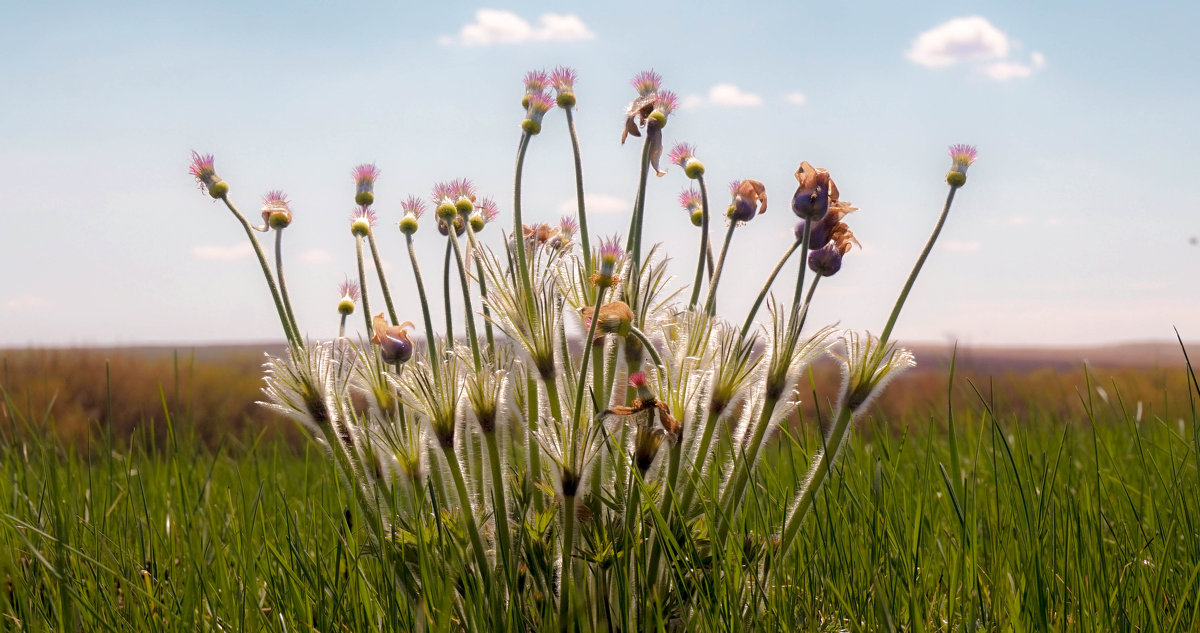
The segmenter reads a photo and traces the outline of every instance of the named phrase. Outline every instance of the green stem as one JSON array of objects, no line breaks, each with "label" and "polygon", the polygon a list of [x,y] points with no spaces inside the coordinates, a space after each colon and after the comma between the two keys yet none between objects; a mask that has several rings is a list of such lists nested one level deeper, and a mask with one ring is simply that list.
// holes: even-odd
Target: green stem
[{"label": "green stem", "polygon": [[797,326],[797,331],[802,331],[805,324],[809,308],[819,282],[824,277],[818,274],[814,278],[812,283],[809,288],[799,313],[799,320]]},{"label": "green stem", "polygon": [[488,354],[493,356],[495,348],[494,337],[490,315],[490,311],[487,301],[487,289],[482,262],[479,256],[480,250],[478,241],[467,214],[461,214],[465,225],[471,252],[475,254],[474,261],[480,292],[481,307],[484,318],[484,325]]},{"label": "green stem", "polygon": [[370,338],[373,332],[372,319],[369,306],[362,243],[362,237],[355,234],[357,264],[357,268],[360,282],[361,298],[366,331],[366,336]]},{"label": "green stem", "polygon": [[650,355],[656,367],[656,371],[661,374],[665,369],[666,365],[663,362],[658,352],[644,333],[637,327],[630,325],[630,334],[636,337],[642,343],[643,347]]},{"label": "green stem", "polygon": [[781,258],[769,276],[757,297],[745,321],[740,333],[740,338],[745,338],[753,323],[753,320],[771,286],[782,268],[796,249],[801,244],[801,240],[796,240],[789,248]]},{"label": "green stem", "polygon": [[604,301],[606,287],[597,287],[597,297],[592,317],[590,321],[586,337],[583,342],[583,356],[580,368],[580,375],[577,385],[572,418],[573,432],[577,432],[580,425],[584,392],[590,366],[589,361],[592,353],[593,343],[600,315],[600,311]]},{"label": "green stem", "polygon": [[337,337],[342,338],[345,336],[345,327],[348,315],[342,314],[340,317],[339,333]]},{"label": "green stem", "polygon": [[957,188],[951,185],[944,206],[933,231],[911,272],[901,293],[898,298],[887,323],[880,337],[881,344],[886,344],[901,310],[916,279],[941,231],[950,210]]},{"label": "green stem", "polygon": [[493,497],[495,521],[498,538],[501,560],[506,571],[510,585],[516,582],[516,566],[512,560],[512,548],[508,513],[503,474],[501,466],[500,455],[495,431],[484,433],[487,447],[493,486]]},{"label": "green stem", "polygon": [[702,175],[697,178],[701,192],[702,214],[701,234],[696,274],[688,309],[693,310],[699,299],[699,294],[705,267],[706,255],[708,259],[708,264],[711,270],[712,264],[711,257],[711,250],[709,246],[709,208],[707,192],[705,182]]},{"label": "green stem", "polygon": [[531,137],[529,133],[523,132],[517,153],[514,181],[514,197],[513,230],[512,237],[517,253],[517,273],[526,298],[526,307],[529,314],[534,314],[536,310],[533,301],[532,283],[530,277],[524,236],[521,204],[522,190],[523,165]]},{"label": "green stem", "polygon": [[803,288],[807,265],[808,254],[811,237],[811,229],[812,221],[806,220],[802,236],[800,239],[802,249],[791,313],[793,319],[799,309],[800,298],[803,293]]},{"label": "green stem", "polygon": [[819,454],[810,467],[797,501],[786,517],[780,543],[780,555],[786,555],[791,544],[804,520],[813,507],[815,496],[826,479],[830,471],[832,460],[836,458],[850,426],[852,415],[849,407],[843,407],[826,440],[825,447]]},{"label": "green stem", "polygon": [[[718,543],[724,543],[734,519],[734,514],[737,510],[749,479],[749,475],[764,442],[772,414],[777,403],[777,399],[769,396],[765,398],[761,413],[747,452],[743,455],[743,459],[735,462],[734,475],[726,488],[724,501],[722,505],[723,511],[717,518],[721,521],[718,533]],[[734,446],[732,451],[736,452],[738,447]]]},{"label": "green stem", "polygon": [[[531,377],[526,379],[527,399],[527,439],[529,483],[533,484],[541,475],[540,452],[536,438],[536,434],[540,409],[540,400],[537,388],[537,380]],[[535,508],[540,511],[542,506],[540,495],[533,495]],[[537,486],[532,486],[535,490]]]},{"label": "green stem", "polygon": [[250,241],[258,259],[276,306],[278,315],[286,337],[290,344],[298,348],[304,347],[298,335],[292,329],[274,277],[260,243],[256,236],[250,223],[225,196],[221,198],[227,207],[242,225]]},{"label": "green stem", "polygon": [[573,151],[577,194],[577,201],[582,251],[586,271],[590,277],[593,266],[591,255],[588,226],[586,217],[581,155],[579,142],[573,117],[573,107],[564,108]]},{"label": "green stem", "polygon": [[733,234],[739,223],[732,219],[725,236],[722,248],[718,257],[717,261],[709,287],[707,299],[705,304],[706,310],[710,315],[715,314],[716,294],[725,259]]},{"label": "green stem", "polygon": [[373,230],[367,232],[368,241],[377,275],[392,325],[399,325],[399,320],[389,290],[373,231]]},{"label": "green stem", "polygon": [[695,480],[685,487],[680,507],[683,512],[687,512],[694,498],[696,491],[699,486],[704,466],[707,459],[713,435],[722,411],[716,411],[710,410],[705,423],[696,455],[696,460],[692,468]]},{"label": "green stem", "polygon": [[426,341],[430,363],[436,382],[439,378],[441,360],[437,353],[435,337],[428,301],[416,253],[412,235],[406,233],[406,239],[414,276],[422,309],[423,318],[426,331]]},{"label": "green stem", "polygon": [[452,446],[443,446],[442,451],[446,458],[449,470],[456,487],[468,533],[480,567],[480,573],[484,586],[488,584],[490,577],[490,567],[475,518],[473,513],[470,495],[466,487],[460,464]]},{"label": "green stem", "polygon": [[276,235],[275,246],[276,274],[278,278],[279,288],[281,297],[290,326],[294,334],[299,335],[299,330],[290,301],[287,291],[282,266],[282,237],[283,233],[282,229],[275,229]]},{"label": "green stem", "polygon": [[629,270],[631,276],[640,270],[640,255],[642,216],[644,209],[644,199],[648,176],[651,149],[649,135],[647,135],[644,145],[640,165],[640,173],[638,190],[627,239],[626,251],[632,253],[632,264]]},{"label": "green stem", "polygon": [[562,564],[560,598],[558,615],[560,630],[567,631],[571,629],[571,623],[568,619],[571,609],[571,586],[573,582],[573,574],[571,570],[573,563],[573,551],[576,516],[576,495],[564,495],[563,512],[564,512],[563,525]]},{"label": "green stem", "polygon": [[[470,287],[466,272],[465,261],[456,232],[449,230],[449,240],[455,253],[463,298],[468,341],[471,348],[474,368],[476,372],[482,371],[482,361],[477,337],[473,311],[471,310]],[[453,222],[447,222],[452,226]]]},{"label": "green stem", "polygon": [[[451,261],[452,247],[449,241],[447,242],[444,259],[444,267],[443,290],[447,338],[447,345],[448,349],[453,349],[456,343],[453,328],[451,297]],[[453,231],[452,225],[448,230]]]}]

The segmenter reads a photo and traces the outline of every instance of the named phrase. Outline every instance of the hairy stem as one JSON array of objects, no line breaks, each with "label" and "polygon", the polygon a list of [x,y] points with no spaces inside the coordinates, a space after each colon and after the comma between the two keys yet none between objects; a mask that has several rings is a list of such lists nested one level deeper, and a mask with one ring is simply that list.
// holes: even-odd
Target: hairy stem
[{"label": "hairy stem", "polygon": [[388,312],[392,324],[396,325],[400,323],[392,300],[374,235],[373,230],[367,232],[368,241],[377,275]]},{"label": "hairy stem", "polygon": [[941,231],[950,210],[957,188],[951,185],[941,213],[931,235],[914,266],[894,306],[887,323],[880,337],[881,344],[886,344],[901,310],[916,279]]},{"label": "hairy stem", "polygon": [[426,334],[426,343],[431,366],[435,380],[439,379],[441,361],[437,353],[435,337],[428,301],[416,253],[412,235],[407,233],[406,238],[409,255],[421,305]]},{"label": "hairy stem", "polygon": [[364,263],[362,237],[355,234],[357,265],[361,294],[366,335],[370,337],[373,331],[372,320],[369,305]]},{"label": "hairy stem", "polygon": [[716,294],[726,255],[734,232],[739,222],[731,220],[730,224],[725,236],[722,248],[718,257],[716,265],[710,283],[707,299],[705,304],[707,312],[711,315],[715,314],[716,298]]},{"label": "hairy stem", "polygon": [[712,267],[712,256],[709,244],[709,206],[706,185],[702,175],[697,178],[701,193],[702,215],[701,232],[696,274],[689,303],[689,310],[694,309],[699,299],[701,285],[705,269],[706,255],[710,274]]},{"label": "hairy stem", "polygon": [[580,147],[573,117],[573,107],[565,107],[564,109],[573,151],[576,183],[578,215],[581,239],[581,244],[586,273],[591,276],[593,265],[590,247],[589,233],[585,208],[584,190]]},{"label": "hairy stem", "polygon": [[283,233],[282,229],[275,229],[276,236],[275,243],[275,258],[276,274],[278,278],[279,288],[280,294],[292,332],[299,338],[299,330],[290,301],[287,291],[282,265],[282,237]]},{"label": "hairy stem", "polygon": [[782,268],[790,257],[800,245],[801,241],[797,239],[789,248],[781,258],[769,276],[760,292],[747,316],[740,333],[740,338],[745,338],[753,323],[754,318],[770,288]]},{"label": "hairy stem", "polygon": [[294,347],[303,348],[302,343],[297,333],[292,329],[274,277],[260,243],[255,234],[251,225],[245,217],[232,203],[227,196],[222,196],[222,201],[242,225],[258,259],[273,298],[281,324],[284,330],[285,336]]}]

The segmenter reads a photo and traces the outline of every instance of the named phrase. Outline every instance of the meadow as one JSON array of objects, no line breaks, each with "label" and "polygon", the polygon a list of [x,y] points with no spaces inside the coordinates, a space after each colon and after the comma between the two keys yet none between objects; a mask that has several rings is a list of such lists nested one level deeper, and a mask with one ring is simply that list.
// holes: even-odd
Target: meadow
[{"label": "meadow", "polygon": [[[795,551],[778,559],[772,539],[832,411],[824,406],[799,415],[771,447],[737,522],[744,537],[721,551],[708,551],[702,535],[678,546],[695,549],[699,564],[724,568],[729,574],[684,596],[694,630],[1191,631],[1200,626],[1200,490],[1194,384],[1185,365],[1160,368],[1042,369],[1003,372],[927,370],[902,377],[855,432],[831,481],[819,492],[813,519],[804,526]],[[0,488],[0,572],[6,577],[0,629],[18,631],[377,631],[456,630],[481,617],[457,606],[453,594],[479,590],[454,573],[467,546],[455,510],[437,509],[419,538],[382,552],[327,457],[313,444],[256,409],[209,418],[259,385],[245,352],[214,357],[118,355],[105,375],[104,353],[75,351],[6,353]],[[616,507],[609,525],[582,521],[584,555],[613,564],[644,554],[626,551],[611,527],[626,520]],[[553,598],[531,573],[514,600],[514,626],[535,631],[553,616]],[[618,630],[637,587],[615,587],[610,601],[579,622],[580,630]],[[548,522],[532,508],[517,508],[530,557],[547,564]],[[88,433],[56,434],[57,416],[70,421],[89,397],[96,402]],[[38,395],[53,375],[61,385],[92,384],[97,393],[60,392],[56,403]],[[126,416],[141,415],[137,425],[107,424],[109,400]],[[832,379],[820,366],[810,374],[813,386]],[[149,410],[132,412],[135,395]],[[664,605],[660,614],[677,613],[677,605]],[[698,571],[679,567],[680,579]]]}]

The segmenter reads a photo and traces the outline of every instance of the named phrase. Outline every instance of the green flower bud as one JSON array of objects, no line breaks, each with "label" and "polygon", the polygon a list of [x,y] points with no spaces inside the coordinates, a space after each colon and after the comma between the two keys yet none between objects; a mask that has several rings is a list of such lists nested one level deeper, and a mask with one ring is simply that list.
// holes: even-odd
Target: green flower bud
[{"label": "green flower bud", "polygon": [[697,209],[691,213],[690,218],[691,221],[694,226],[699,227],[702,225],[703,219],[703,213],[702,209]]},{"label": "green flower bud", "polygon": [[419,227],[417,218],[412,215],[406,215],[399,221],[398,225],[401,232],[407,235],[411,235],[415,233]]},{"label": "green flower bud", "polygon": [[556,102],[560,108],[568,108],[573,107],[576,103],[576,98],[573,92],[561,92],[557,95]]},{"label": "green flower bud", "polygon": [[269,226],[273,229],[283,229],[290,225],[292,218],[291,213],[284,211],[275,211],[270,214],[268,220]]},{"label": "green flower bud", "polygon": [[647,118],[648,122],[656,125],[660,128],[664,128],[666,124],[667,120],[666,114],[657,110],[650,113]]},{"label": "green flower bud", "polygon": [[684,167],[685,174],[688,178],[697,179],[705,173],[705,166],[698,160],[693,158],[687,161]]},{"label": "green flower bud", "polygon": [[462,196],[457,199],[455,203],[455,207],[459,214],[470,214],[474,209],[474,204],[469,198]]},{"label": "green flower bud", "polygon": [[946,176],[946,181],[951,187],[958,188],[963,186],[966,181],[966,174],[955,170],[950,170]]},{"label": "green flower bud", "polygon": [[364,217],[354,218],[352,222],[351,229],[353,235],[357,237],[365,237],[370,233],[371,225],[368,219]]},{"label": "green flower bud", "polygon": [[476,233],[482,231],[485,225],[485,222],[482,216],[477,214],[470,216],[469,220],[472,231]]},{"label": "green flower bud", "polygon": [[458,214],[458,210],[454,204],[449,202],[443,202],[437,207],[436,211],[437,217],[445,221],[452,221]]},{"label": "green flower bud", "polygon": [[208,187],[208,192],[211,197],[215,199],[222,199],[227,195],[229,188],[227,182],[222,180],[215,182]]},{"label": "green flower bud", "polygon": [[349,297],[343,297],[339,302],[337,307],[338,313],[345,316],[350,315],[355,311],[355,301]]},{"label": "green flower bud", "polygon": [[373,192],[363,191],[355,194],[355,203],[361,206],[369,206],[373,204],[374,200]]},{"label": "green flower bud", "polygon": [[522,121],[521,126],[522,130],[531,135],[537,135],[541,129],[541,123],[527,118]]}]

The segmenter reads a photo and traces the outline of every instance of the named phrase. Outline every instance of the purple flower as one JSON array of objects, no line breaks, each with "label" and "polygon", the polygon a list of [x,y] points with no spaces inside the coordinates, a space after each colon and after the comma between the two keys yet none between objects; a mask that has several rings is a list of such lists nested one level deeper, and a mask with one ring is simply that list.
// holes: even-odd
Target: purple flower
[{"label": "purple flower", "polygon": [[374,203],[373,190],[374,184],[380,173],[378,169],[374,164],[368,163],[357,165],[352,171],[352,176],[356,185],[355,203],[362,206],[368,206]]},{"label": "purple flower", "polygon": [[800,218],[811,221],[816,221],[824,217],[828,209],[830,199],[836,200],[838,196],[837,187],[833,182],[827,170],[814,167],[804,160],[795,173],[795,177],[798,183],[798,187],[793,197],[792,204],[792,210]]},{"label": "purple flower", "polygon": [[399,325],[389,325],[381,313],[373,318],[373,332],[372,343],[379,345],[381,356],[386,363],[402,363],[408,361],[413,353],[413,346],[406,329],[413,326],[409,321]]},{"label": "purple flower", "polygon": [[765,213],[767,206],[767,198],[764,185],[759,181],[747,179],[730,182],[729,186],[732,197],[731,203],[726,212],[726,216],[735,222],[747,222],[755,217],[755,215]]},{"label": "purple flower", "polygon": [[808,258],[808,264],[810,269],[817,274],[823,276],[831,276],[835,274],[840,270],[843,254],[832,241],[823,247],[816,250],[811,251]]}]

